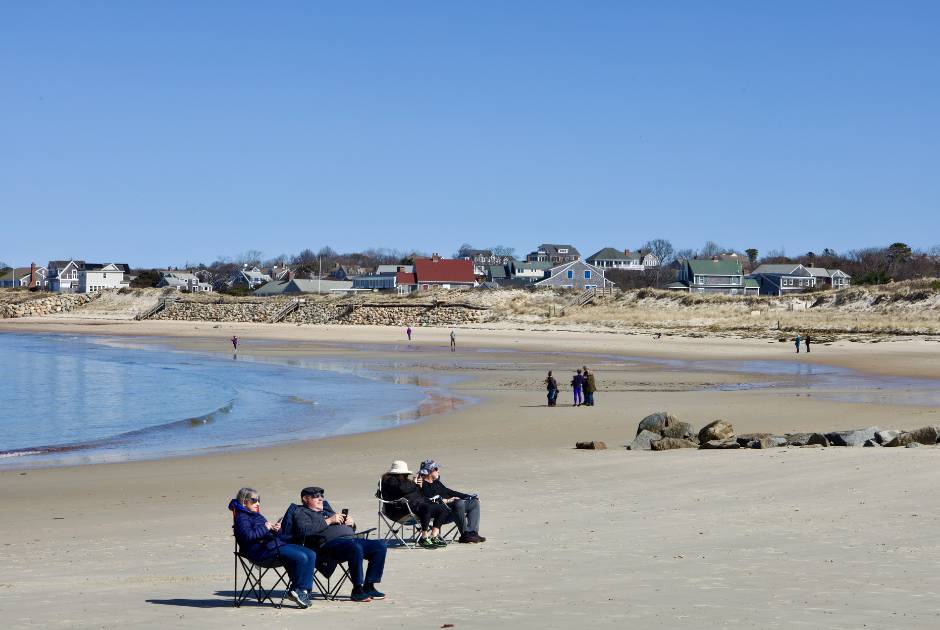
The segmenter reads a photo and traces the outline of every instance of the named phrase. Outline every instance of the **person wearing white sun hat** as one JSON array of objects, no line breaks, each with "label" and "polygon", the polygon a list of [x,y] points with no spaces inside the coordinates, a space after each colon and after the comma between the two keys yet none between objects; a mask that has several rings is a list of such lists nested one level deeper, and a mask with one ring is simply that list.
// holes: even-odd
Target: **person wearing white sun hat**
[{"label": "person wearing white sun hat", "polygon": [[[445,506],[428,501],[423,495],[420,489],[411,478],[412,472],[405,461],[396,459],[381,479],[381,490],[383,498],[387,501],[394,501],[405,498],[409,509],[419,518],[421,530],[418,545],[426,549],[432,549],[447,546],[440,536],[440,528],[449,516],[449,511]],[[409,514],[404,505],[391,504],[386,507],[388,515],[393,518],[400,518]]]}]

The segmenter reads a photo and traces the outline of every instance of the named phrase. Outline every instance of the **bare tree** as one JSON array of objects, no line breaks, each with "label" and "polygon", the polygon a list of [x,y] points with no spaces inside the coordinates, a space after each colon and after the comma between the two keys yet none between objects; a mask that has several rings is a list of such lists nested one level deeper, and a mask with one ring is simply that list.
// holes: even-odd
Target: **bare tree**
[{"label": "bare tree", "polygon": [[463,243],[453,255],[453,258],[459,259],[462,258],[472,258],[471,251],[475,249],[471,244],[467,243]]},{"label": "bare tree", "polygon": [[699,257],[704,258],[711,258],[724,252],[725,249],[714,241],[708,240],[699,252]]},{"label": "bare tree", "polygon": [[514,257],[515,252],[515,248],[502,245],[496,245],[491,248],[491,250],[495,256],[503,256]]},{"label": "bare tree", "polygon": [[650,251],[660,261],[660,265],[663,266],[670,264],[675,258],[675,251],[671,242],[665,239],[657,238],[646,242],[640,249]]},{"label": "bare tree", "polygon": [[240,254],[235,258],[235,262],[243,266],[260,266],[263,253],[258,250],[247,250]]}]

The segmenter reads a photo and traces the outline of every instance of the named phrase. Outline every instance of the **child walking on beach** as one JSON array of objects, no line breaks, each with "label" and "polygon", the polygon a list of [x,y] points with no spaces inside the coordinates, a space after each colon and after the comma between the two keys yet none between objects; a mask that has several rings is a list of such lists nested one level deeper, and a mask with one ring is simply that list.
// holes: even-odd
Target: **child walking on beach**
[{"label": "child walking on beach", "polygon": [[582,370],[578,369],[575,375],[572,377],[571,384],[573,390],[574,406],[579,406],[583,403],[582,391],[583,381]]},{"label": "child walking on beach", "polygon": [[233,346],[234,351],[238,352],[237,351],[238,343],[238,337],[234,334],[232,338],[231,337],[231,342]]}]

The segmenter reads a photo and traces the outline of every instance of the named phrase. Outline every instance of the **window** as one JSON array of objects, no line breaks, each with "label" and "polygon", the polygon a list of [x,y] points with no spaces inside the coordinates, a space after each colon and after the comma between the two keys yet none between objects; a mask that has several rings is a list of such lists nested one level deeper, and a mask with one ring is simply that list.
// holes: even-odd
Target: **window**
[{"label": "window", "polygon": [[573,272],[572,270],[568,270],[567,273],[567,278],[569,279],[573,279]]},{"label": "window", "polygon": [[591,271],[589,270],[585,270],[584,273],[584,279],[588,280],[589,279],[591,278]]},{"label": "window", "polygon": [[570,251],[566,248],[559,248],[558,251],[559,254],[566,254]]}]

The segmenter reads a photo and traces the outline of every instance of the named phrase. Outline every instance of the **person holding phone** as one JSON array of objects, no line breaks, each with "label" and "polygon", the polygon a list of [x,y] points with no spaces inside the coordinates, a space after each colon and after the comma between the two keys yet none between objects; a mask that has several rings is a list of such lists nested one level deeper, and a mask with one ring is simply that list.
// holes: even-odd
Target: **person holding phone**
[{"label": "person holding phone", "polygon": [[418,479],[423,495],[430,500],[437,500],[451,511],[451,518],[456,524],[461,535],[457,542],[464,543],[482,543],[487,539],[478,534],[480,519],[480,503],[477,495],[456,491],[445,486],[440,480],[439,466],[433,459],[422,462],[418,472]]},{"label": "person holding phone", "polygon": [[[382,580],[387,549],[384,541],[357,538],[355,534],[355,521],[346,508],[338,515],[325,499],[323,487],[309,486],[301,491],[301,506],[292,504],[284,515],[281,525],[282,532],[293,540],[337,562],[348,562],[350,577],[353,584],[352,601],[361,602],[384,599],[385,594],[377,590],[375,585]],[[363,573],[363,560],[368,561],[368,569]]]}]

